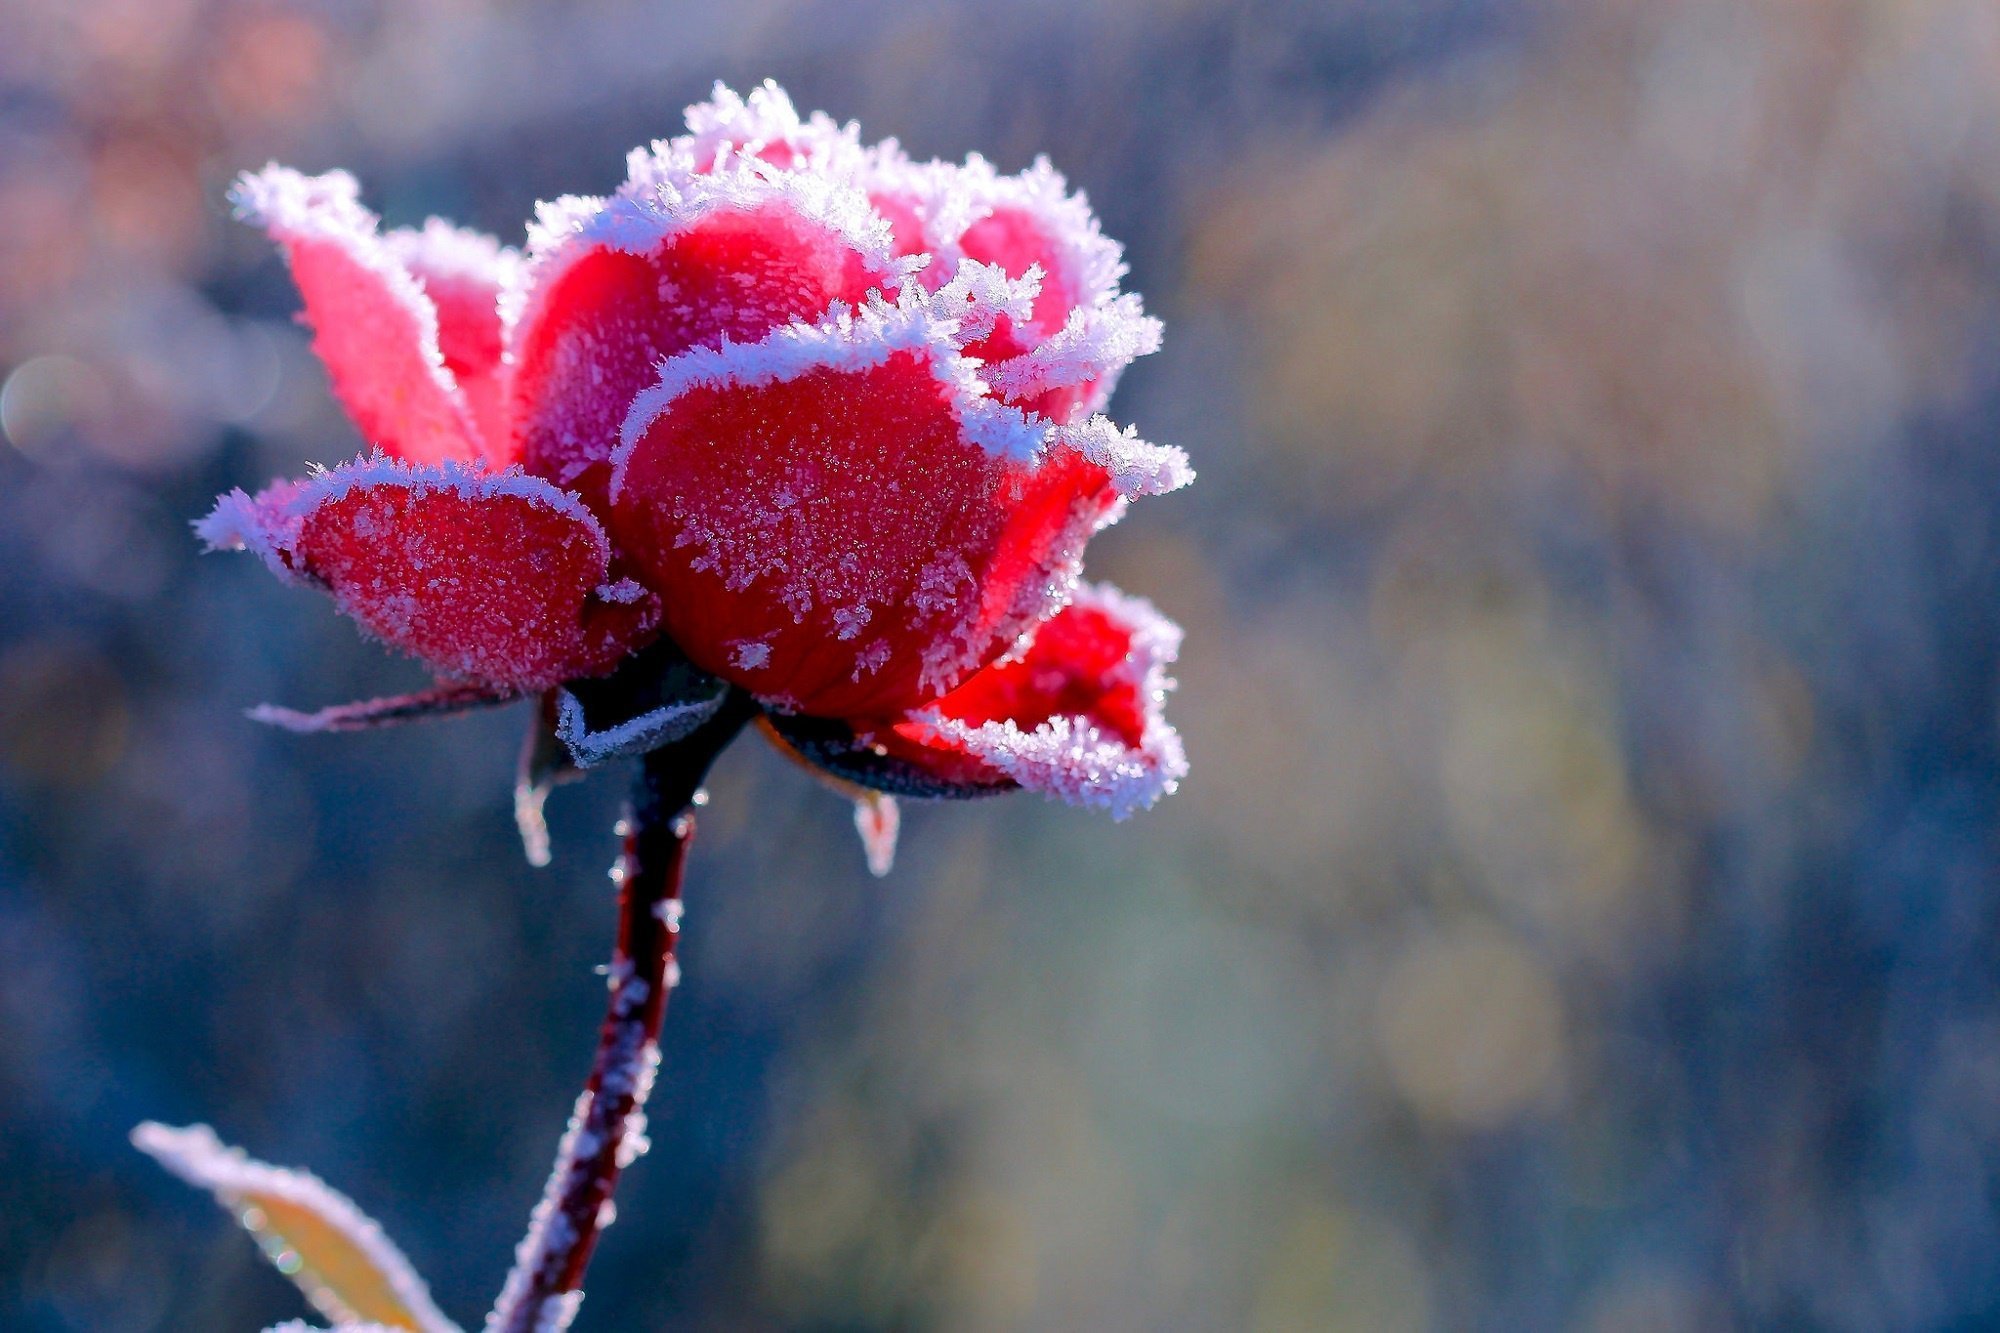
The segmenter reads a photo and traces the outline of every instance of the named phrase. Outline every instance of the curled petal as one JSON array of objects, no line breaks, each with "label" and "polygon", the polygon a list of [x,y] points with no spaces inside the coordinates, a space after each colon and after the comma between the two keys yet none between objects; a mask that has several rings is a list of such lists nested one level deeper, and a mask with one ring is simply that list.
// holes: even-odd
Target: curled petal
[{"label": "curled petal", "polygon": [[1026,352],[982,369],[982,374],[999,397],[1053,421],[1066,422],[1103,409],[1125,367],[1138,358],[1160,350],[1161,322],[1144,314],[1139,297],[1129,294],[1071,311],[1064,327]]},{"label": "curled petal", "polygon": [[343,171],[312,177],[275,165],[241,179],[231,195],[240,217],[266,230],[284,251],[305,304],[304,318],[314,331],[314,348],[327,367],[332,387],[366,439],[391,455],[421,463],[481,458],[482,454],[473,415],[441,351],[438,310],[420,282],[378,232],[376,216],[360,205],[355,180]]},{"label": "curled petal", "polygon": [[929,708],[869,738],[892,759],[963,782],[979,772],[1073,804],[1105,809],[1120,819],[1173,791],[1188,767],[1179,737],[1163,716],[1164,697],[1173,684],[1166,671],[1177,654],[1182,631],[1145,601],[1097,584],[1080,589],[1075,602],[1038,629],[1019,654],[985,669]]},{"label": "curled petal", "polygon": [[731,339],[754,339],[797,318],[816,319],[836,301],[857,301],[872,288],[896,285],[887,228],[856,189],[833,178],[748,168],[725,173],[697,175],[605,200],[571,200],[543,206],[532,240],[524,308],[514,326],[514,403],[522,460],[531,471],[581,491],[593,504],[602,499],[604,469],[633,396],[653,380],[660,359]]},{"label": "curled petal", "polygon": [[495,238],[432,218],[420,229],[395,229],[384,237],[389,247],[420,285],[436,311],[439,349],[445,368],[451,373],[478,428],[484,456],[491,467],[501,467],[515,461],[509,412],[510,367],[504,359],[505,333],[501,314],[502,300],[521,285],[523,265],[519,251],[501,246]]},{"label": "curled petal", "polygon": [[1040,284],[1026,318],[1008,318],[966,351],[985,362],[996,363],[1024,354],[1062,331],[1074,313],[1113,300],[1125,270],[1121,246],[1103,235],[1083,193],[1070,193],[1063,177],[1043,158],[1017,175],[1004,175],[976,154],[961,165],[940,163],[912,164],[886,146],[868,157],[867,185],[881,212],[903,213],[922,222],[925,248],[937,256],[934,272],[926,275],[926,285],[935,287],[955,275],[965,259],[989,264],[1018,279],[1034,274]]},{"label": "curled petal", "polygon": [[834,717],[893,717],[936,698],[993,658],[1066,601],[1088,536],[1117,512],[1128,483],[1136,494],[1169,488],[1187,475],[1180,452],[1144,444],[1103,422],[1053,427],[991,398],[957,350],[955,321],[937,316],[926,298],[907,291],[904,299],[781,329],[757,343],[690,352],[663,365],[658,382],[635,400],[613,465],[612,524],[621,546],[663,600],[668,632],[694,661],[782,710]]},{"label": "curled petal", "polygon": [[607,584],[610,546],[597,520],[576,496],[520,472],[488,473],[449,463],[424,467],[377,456],[353,462],[251,499],[239,491],[225,497],[197,529],[215,547],[246,546],[257,550],[283,574],[327,587],[340,609],[387,643],[417,656],[440,675],[510,691],[531,691],[606,671],[646,636],[657,614],[652,598],[630,584]]}]

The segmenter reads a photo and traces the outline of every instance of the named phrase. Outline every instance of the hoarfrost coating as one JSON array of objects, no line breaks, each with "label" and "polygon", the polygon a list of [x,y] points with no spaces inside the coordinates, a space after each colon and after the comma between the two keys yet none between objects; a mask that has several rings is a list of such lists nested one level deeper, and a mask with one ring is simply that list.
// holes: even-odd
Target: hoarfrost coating
[{"label": "hoarfrost coating", "polygon": [[[385,232],[346,172],[308,176],[276,164],[242,179],[233,195],[240,215],[269,232],[289,261],[332,386],[374,451],[255,494],[231,491],[197,527],[210,546],[250,549],[286,580],[323,589],[366,631],[421,660],[444,685],[485,701],[545,695],[546,737],[580,767],[673,741],[733,686],[784,725],[763,730],[840,788],[964,796],[1017,786],[1122,816],[1174,789],[1187,763],[1163,709],[1179,631],[1148,604],[1082,582],[1086,543],[1140,499],[1178,489],[1194,477],[1185,455],[1103,415],[1123,368],[1160,346],[1161,325],[1122,284],[1123,251],[1046,159],[1010,176],[976,154],[959,163],[912,161],[893,140],[864,145],[858,127],[799,110],[770,83],[741,96],[723,87],[687,113],[687,132],[632,152],[621,184],[538,206],[519,249],[440,220]],[[568,685],[607,677],[609,697],[641,700],[662,652],[715,679],[714,692],[589,718]],[[409,705],[261,713],[282,724],[329,731],[444,710]],[[894,848],[895,806],[876,802],[856,812],[876,865]]]}]

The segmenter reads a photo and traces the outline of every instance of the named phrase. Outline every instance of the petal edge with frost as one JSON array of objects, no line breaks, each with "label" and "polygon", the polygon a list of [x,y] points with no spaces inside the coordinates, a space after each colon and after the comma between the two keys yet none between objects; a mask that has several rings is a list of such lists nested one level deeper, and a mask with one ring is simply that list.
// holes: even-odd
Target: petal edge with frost
[{"label": "petal edge with frost", "polygon": [[378,230],[377,218],[360,204],[355,178],[340,170],[312,178],[276,164],[240,178],[231,196],[240,218],[264,229],[283,250],[304,303],[304,318],[314,331],[314,348],[325,365],[333,388],[369,445],[414,462],[469,461],[483,456],[472,414],[440,350],[438,312],[430,297]]},{"label": "petal edge with frost", "polygon": [[1143,599],[1127,596],[1106,585],[1085,585],[1070,606],[1040,627],[1024,649],[979,673],[932,706],[871,738],[902,762],[959,776],[982,771],[1071,804],[1105,809],[1120,820],[1175,790],[1188,768],[1180,738],[1164,717],[1164,700],[1173,683],[1166,672],[1178,653],[1182,631]]},{"label": "petal edge with frost", "polygon": [[252,500],[239,491],[225,497],[197,529],[215,545],[241,545],[256,550],[285,575],[325,586],[341,610],[380,639],[421,659],[438,675],[519,693],[607,671],[647,636],[657,616],[654,598],[633,595],[630,584],[607,584],[610,544],[597,520],[576,496],[519,471],[488,473],[457,464],[421,466],[375,456],[356,460]]}]

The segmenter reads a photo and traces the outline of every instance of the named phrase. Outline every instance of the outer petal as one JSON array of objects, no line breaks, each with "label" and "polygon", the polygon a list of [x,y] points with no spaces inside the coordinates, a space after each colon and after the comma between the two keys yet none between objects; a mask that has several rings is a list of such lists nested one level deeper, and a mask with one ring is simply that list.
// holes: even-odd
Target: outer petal
[{"label": "outer petal", "polygon": [[760,342],[687,353],[663,365],[658,383],[635,399],[614,466],[612,523],[621,547],[663,599],[669,632],[693,660],[783,710],[833,717],[892,717],[936,698],[993,658],[1067,599],[1088,536],[1117,513],[1124,496],[1169,490],[1191,477],[1179,451],[1145,444],[1099,420],[1080,427],[1053,426],[991,399],[956,349],[957,324],[912,290],[895,308],[882,303],[779,330]]},{"label": "outer petal", "polygon": [[1164,698],[1173,683],[1165,672],[1176,656],[1182,631],[1142,599],[1128,597],[1105,585],[1084,586],[1070,606],[1039,628],[1020,654],[984,669],[932,706],[903,722],[864,738],[879,747],[885,761],[925,769],[957,784],[1004,779],[1072,804],[1104,808],[1119,819],[1173,791],[1188,767],[1179,737],[1163,716]]},{"label": "outer petal", "polygon": [[602,501],[606,464],[633,396],[654,379],[660,359],[730,339],[754,339],[797,318],[816,319],[835,301],[858,301],[869,289],[895,284],[887,228],[856,188],[822,176],[776,172],[754,163],[726,173],[678,177],[604,201],[572,200],[544,206],[531,236],[531,262],[524,308],[516,326],[514,399],[521,459],[531,471],[578,490],[594,504]]},{"label": "outer petal", "polygon": [[436,311],[439,351],[476,423],[488,465],[500,468],[514,461],[508,397],[512,370],[504,359],[505,331],[501,314],[502,299],[518,287],[522,279],[522,258],[517,250],[501,246],[495,238],[432,218],[420,229],[393,229],[385,238],[391,250],[421,286]]},{"label": "outer petal", "polygon": [[420,658],[441,675],[514,691],[533,691],[609,669],[649,632],[657,614],[651,597],[635,584],[607,585],[610,546],[599,523],[577,497],[518,470],[494,475],[451,463],[420,467],[377,456],[272,489],[254,499],[233,491],[196,529],[212,546],[256,549],[282,576],[325,586],[345,614],[388,643]]},{"label": "outer petal", "polygon": [[392,455],[418,462],[477,459],[482,453],[473,416],[440,350],[438,311],[420,284],[377,230],[377,218],[359,204],[355,180],[343,171],[312,178],[275,165],[241,179],[232,194],[240,217],[264,228],[283,249],[305,304],[304,319],[314,328],[314,348],[328,368],[332,387],[367,440]]}]

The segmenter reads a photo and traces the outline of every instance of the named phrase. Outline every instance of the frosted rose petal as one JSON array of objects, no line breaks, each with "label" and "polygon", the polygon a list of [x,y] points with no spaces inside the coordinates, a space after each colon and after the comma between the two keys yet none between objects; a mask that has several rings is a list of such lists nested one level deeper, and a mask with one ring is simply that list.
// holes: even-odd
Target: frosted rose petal
[{"label": "frosted rose petal", "polygon": [[1040,627],[1021,653],[983,670],[920,714],[862,740],[874,742],[889,758],[959,783],[1004,779],[1072,804],[1108,809],[1119,819],[1173,791],[1188,767],[1179,737],[1163,717],[1164,698],[1172,683],[1165,672],[1177,654],[1181,631],[1144,601],[1101,585],[1081,589],[1074,603]]},{"label": "frosted rose petal", "polygon": [[477,425],[484,457],[496,469],[515,461],[509,405],[511,369],[504,360],[505,334],[501,312],[502,299],[520,279],[521,256],[485,234],[454,227],[434,217],[420,229],[398,229],[385,238],[432,303],[436,313],[439,351]]},{"label": "frosted rose petal", "polygon": [[[725,204],[684,219],[668,208],[657,217],[630,201],[617,201],[585,225],[603,232],[603,240],[571,240],[576,253],[548,258],[517,334],[514,403],[523,461],[531,471],[581,491],[594,505],[602,499],[606,464],[634,395],[654,380],[658,362],[692,348],[717,345],[725,338],[751,341],[796,318],[816,319],[835,301],[855,301],[881,282],[886,245],[872,258],[851,231],[834,222],[814,219],[776,190],[765,189],[762,202]],[[663,234],[649,244],[648,227]]]},{"label": "frosted rose petal", "polygon": [[786,710],[833,717],[892,717],[939,696],[1062,603],[1086,540],[1119,501],[1110,469],[1007,408],[981,397],[938,326],[921,309],[877,307],[854,319],[783,330],[761,344],[690,356],[665,366],[661,382],[635,402],[613,489],[612,530],[664,603],[668,632],[696,663]]},{"label": "frosted rose petal", "polygon": [[576,497],[518,471],[494,475],[451,464],[424,467],[375,457],[322,473],[285,494],[251,500],[238,492],[224,498],[200,530],[213,544],[260,548],[282,570],[328,588],[341,610],[384,641],[418,657],[440,675],[517,691],[535,690],[609,669],[646,635],[657,615],[652,599],[606,585],[610,547],[596,520]]},{"label": "frosted rose petal", "polygon": [[311,178],[275,165],[240,181],[233,195],[241,217],[263,227],[284,251],[304,303],[304,319],[314,331],[314,348],[327,368],[331,386],[367,441],[395,457],[422,463],[480,458],[477,427],[439,348],[439,319],[432,301],[377,231],[376,217],[360,205],[354,179],[342,171]]}]

